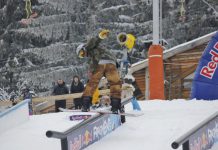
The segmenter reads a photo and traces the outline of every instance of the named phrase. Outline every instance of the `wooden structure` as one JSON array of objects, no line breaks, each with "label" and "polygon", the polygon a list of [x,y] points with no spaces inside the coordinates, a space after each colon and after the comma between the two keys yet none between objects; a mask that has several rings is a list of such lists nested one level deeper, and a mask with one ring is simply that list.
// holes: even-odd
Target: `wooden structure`
[{"label": "wooden structure", "polygon": [[[165,93],[166,99],[176,99],[180,98],[184,99],[188,99],[190,94],[192,78],[202,54],[207,44],[215,33],[216,32],[214,32],[204,36],[185,43],[164,51],[163,57],[164,61],[165,77]],[[146,70],[148,67],[148,61],[147,59],[140,62],[133,64],[131,68],[130,67],[130,72],[134,76],[136,80],[136,84],[137,84],[142,94],[140,98],[142,99],[146,99],[146,88],[148,89],[146,85],[149,85],[145,82],[150,80],[146,80]]]},{"label": "wooden structure", "polygon": [[[41,97],[33,98],[32,100],[34,113],[37,114],[43,113],[54,112],[55,106],[54,107],[55,103],[55,100],[59,100],[66,99],[66,102],[67,108],[71,108],[73,105],[73,99],[76,98],[80,98],[82,95],[82,93],[76,93],[74,94],[69,94],[54,96]],[[111,91],[109,90],[100,90],[100,95],[105,95],[109,93]]]},{"label": "wooden structure", "polygon": [[[32,99],[33,110],[34,114],[39,114],[43,113],[54,112],[55,108],[55,100],[61,100],[65,99],[66,101],[66,107],[68,108],[72,108],[73,106],[73,99],[76,98],[80,98],[82,95],[82,93],[76,93],[74,94],[69,94],[53,96],[41,97],[37,97]],[[128,97],[132,97],[132,95],[128,95],[131,93],[132,89],[131,88],[127,88],[122,90],[122,97],[124,98]],[[102,95],[109,95],[110,91],[109,89],[104,89],[106,90],[99,90],[101,96]]]}]

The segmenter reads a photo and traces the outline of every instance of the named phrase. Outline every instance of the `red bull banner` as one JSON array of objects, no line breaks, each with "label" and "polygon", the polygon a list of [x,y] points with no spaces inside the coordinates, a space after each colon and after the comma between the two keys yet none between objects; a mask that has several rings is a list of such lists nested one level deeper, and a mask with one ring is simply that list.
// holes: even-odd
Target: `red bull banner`
[{"label": "red bull banner", "polygon": [[80,130],[78,130],[75,132],[74,132],[67,136],[68,150],[79,150],[83,149],[89,145],[99,140],[114,130],[121,125],[120,115],[109,114],[107,115],[105,115],[94,122],[93,122],[89,124],[85,127]]},{"label": "red bull banner", "polygon": [[204,100],[218,100],[218,73],[217,69],[218,63],[218,32],[216,32],[216,33],[212,38],[208,44],[201,58],[198,66],[195,72],[194,80],[193,81],[192,85],[191,98],[195,98],[199,100],[203,99]]},{"label": "red bull banner", "polygon": [[212,148],[214,144],[216,144],[218,141],[218,117],[215,118],[209,122],[199,130],[194,133],[189,139],[189,150],[208,150]]}]

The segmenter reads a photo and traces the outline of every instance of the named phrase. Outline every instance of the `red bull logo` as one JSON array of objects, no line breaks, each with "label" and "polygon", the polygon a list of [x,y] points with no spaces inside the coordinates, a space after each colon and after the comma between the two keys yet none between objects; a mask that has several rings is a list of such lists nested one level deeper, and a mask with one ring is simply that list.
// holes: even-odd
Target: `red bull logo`
[{"label": "red bull logo", "polygon": [[214,49],[211,49],[209,53],[212,55],[211,59],[212,60],[208,62],[207,66],[205,66],[201,69],[200,74],[205,77],[209,79],[212,79],[215,72],[217,68],[218,58],[218,51],[217,53],[218,49],[218,42],[217,42],[214,47]]},{"label": "red bull logo", "polygon": [[211,123],[207,126],[203,128],[206,128],[205,131],[204,131],[196,136],[193,141],[189,141],[190,147],[189,149],[192,150],[207,150],[211,148],[218,140],[218,121],[217,123],[216,121]]},{"label": "red bull logo", "polygon": [[92,134],[87,130],[86,130],[83,141],[85,145],[88,145],[91,141],[92,143]]},{"label": "red bull logo", "polygon": [[80,150],[97,141],[106,135],[111,132],[116,128],[121,125],[120,116],[116,115],[104,115],[104,116],[93,122],[81,129],[74,132],[73,132],[67,136],[68,146],[68,150]]},{"label": "red bull logo", "polygon": [[81,148],[88,145],[93,141],[92,137],[92,133],[90,131],[86,130],[84,134],[80,134],[73,139],[70,144],[71,147],[70,150],[78,150],[83,149]]}]

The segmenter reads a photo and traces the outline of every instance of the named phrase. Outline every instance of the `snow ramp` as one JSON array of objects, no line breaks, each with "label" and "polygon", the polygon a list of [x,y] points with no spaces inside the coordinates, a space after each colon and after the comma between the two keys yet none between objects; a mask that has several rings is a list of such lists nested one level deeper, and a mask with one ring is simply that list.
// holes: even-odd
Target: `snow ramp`
[{"label": "snow ramp", "polygon": [[16,105],[0,113],[0,134],[21,124],[29,120],[29,113],[28,102],[31,100],[24,100]]}]

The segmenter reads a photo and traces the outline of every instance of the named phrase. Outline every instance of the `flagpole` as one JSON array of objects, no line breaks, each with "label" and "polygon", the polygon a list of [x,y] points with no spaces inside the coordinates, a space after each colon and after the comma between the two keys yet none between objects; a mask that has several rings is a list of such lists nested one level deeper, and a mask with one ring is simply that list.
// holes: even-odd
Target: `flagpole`
[{"label": "flagpole", "polygon": [[153,44],[150,46],[148,54],[148,62],[149,68],[148,66],[149,74],[149,99],[151,100],[160,99],[164,100],[165,99],[164,90],[164,77],[163,58],[163,49],[159,43],[160,22],[160,16],[159,18],[160,11],[159,4],[159,0],[153,0]]},{"label": "flagpole", "polygon": [[160,15],[159,9],[160,11],[159,6],[160,6],[159,4],[159,0],[153,0],[153,45],[158,45],[159,43],[159,31],[160,27],[159,29],[160,25],[158,24],[160,24],[159,13]]}]

